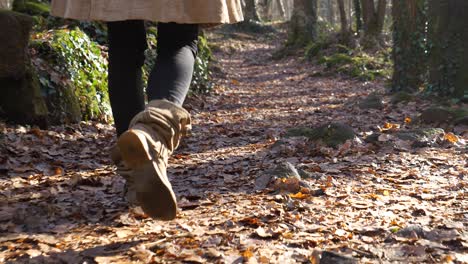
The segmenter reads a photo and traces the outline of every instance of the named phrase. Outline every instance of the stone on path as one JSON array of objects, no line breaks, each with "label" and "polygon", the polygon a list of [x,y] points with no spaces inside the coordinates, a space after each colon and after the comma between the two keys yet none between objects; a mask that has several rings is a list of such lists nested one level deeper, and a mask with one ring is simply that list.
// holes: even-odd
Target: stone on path
[{"label": "stone on path", "polygon": [[329,147],[337,147],[342,144],[349,140],[355,139],[356,135],[353,129],[349,126],[343,123],[335,122],[331,122],[333,123],[328,123],[315,128],[295,128],[291,129],[286,133],[285,137],[294,137],[303,136],[308,138],[313,141],[321,143]]},{"label": "stone on path", "polygon": [[47,117],[48,111],[44,100],[41,94],[39,81],[36,73],[32,66],[29,58],[27,49],[29,40],[29,34],[32,27],[32,17],[14,12],[5,10],[0,10],[0,26],[1,24],[0,36],[0,117],[18,123],[36,124],[42,127],[47,126]]},{"label": "stone on path", "polygon": [[369,96],[364,99],[359,103],[359,107],[362,109],[383,109],[384,107],[384,105],[382,97],[378,95],[374,94],[370,94]]}]

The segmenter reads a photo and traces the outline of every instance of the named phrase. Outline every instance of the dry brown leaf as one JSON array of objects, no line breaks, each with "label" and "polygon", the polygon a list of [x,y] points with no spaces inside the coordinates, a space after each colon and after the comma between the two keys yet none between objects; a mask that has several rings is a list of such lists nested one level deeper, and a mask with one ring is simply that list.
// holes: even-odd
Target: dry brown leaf
[{"label": "dry brown leaf", "polygon": [[299,192],[294,194],[289,194],[290,197],[294,199],[305,199],[310,197],[310,194]]},{"label": "dry brown leaf", "polygon": [[254,248],[250,247],[249,248],[244,251],[243,251],[241,255],[246,259],[248,259],[254,256],[253,249]]},{"label": "dry brown leaf", "polygon": [[444,136],[444,139],[449,142],[453,144],[458,142],[459,140],[457,136],[450,132],[448,134],[447,132]]}]

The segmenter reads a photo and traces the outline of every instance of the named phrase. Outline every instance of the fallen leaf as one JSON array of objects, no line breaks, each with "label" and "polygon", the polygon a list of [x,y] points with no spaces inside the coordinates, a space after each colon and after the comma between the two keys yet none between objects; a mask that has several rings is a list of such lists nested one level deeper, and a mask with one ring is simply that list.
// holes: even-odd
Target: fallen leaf
[{"label": "fallen leaf", "polygon": [[445,140],[453,144],[458,142],[459,140],[457,136],[450,132],[444,135],[444,140]]},{"label": "fallen leaf", "polygon": [[252,252],[252,248],[250,248],[246,249],[246,250],[242,252],[242,257],[246,258],[244,259],[248,259],[252,257],[253,257],[254,253]]},{"label": "fallen leaf", "polygon": [[310,194],[302,193],[303,192],[299,192],[294,194],[289,194],[290,197],[294,199],[305,199],[310,197]]}]

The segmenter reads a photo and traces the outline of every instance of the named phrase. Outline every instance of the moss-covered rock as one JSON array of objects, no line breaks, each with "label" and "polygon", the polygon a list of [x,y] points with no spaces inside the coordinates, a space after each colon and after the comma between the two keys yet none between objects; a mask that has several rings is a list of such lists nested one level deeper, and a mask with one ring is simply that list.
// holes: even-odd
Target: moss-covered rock
[{"label": "moss-covered rock", "polygon": [[437,123],[450,123],[453,118],[454,118],[452,114],[448,109],[437,107],[432,107],[423,111],[420,116],[419,119],[422,123],[430,124]]},{"label": "moss-covered rock", "polygon": [[29,35],[32,25],[31,17],[14,12],[4,10],[0,12],[0,24],[2,28],[0,31],[0,87],[1,91],[0,102],[0,117],[9,121],[16,123],[21,123],[36,124],[42,127],[47,126],[47,117],[48,111],[45,103],[41,95],[39,83],[35,70],[31,66],[27,52],[27,48]]},{"label": "moss-covered rock", "polygon": [[425,124],[447,124],[458,123],[468,117],[468,108],[454,108],[434,107],[430,107],[422,112],[418,119],[419,122]]},{"label": "moss-covered rock", "polygon": [[312,128],[304,127],[298,127],[296,128],[292,128],[287,131],[285,135],[285,137],[311,137],[313,134],[313,130]]},{"label": "moss-covered rock", "polygon": [[325,64],[327,68],[332,69],[344,74],[364,80],[373,80],[379,77],[389,78],[391,74],[391,63],[389,59],[389,51],[383,50],[374,54],[368,54],[364,52],[350,50],[348,53],[341,53],[338,48],[338,52],[328,56],[324,56],[318,60],[320,64]]},{"label": "moss-covered rock", "polygon": [[349,126],[345,124],[341,123],[329,123],[316,128],[314,130],[313,134],[309,138],[315,141],[323,142],[326,145],[330,147],[336,147],[344,143],[348,140],[355,139],[356,135],[353,129]]},{"label": "moss-covered rock", "polygon": [[433,140],[435,137],[444,135],[444,130],[440,128],[421,128],[419,129],[403,131],[400,131],[395,134],[399,139],[403,140],[407,140],[415,142],[425,142],[423,141]]},{"label": "moss-covered rock", "polygon": [[0,23],[1,27],[0,34],[0,77],[12,77],[21,78],[24,74],[26,70],[27,54],[27,47],[29,40],[29,36],[32,25],[32,21],[31,17],[15,12],[3,10],[0,10]]},{"label": "moss-covered rock", "polygon": [[387,144],[398,146],[398,141],[408,141],[412,147],[423,147],[432,146],[437,143],[438,139],[444,136],[445,132],[442,128],[420,128],[416,129],[397,131],[393,133],[388,134],[389,137],[385,137],[381,140],[381,136],[387,136],[387,134],[379,133],[375,133],[365,138],[365,142],[369,143],[378,144]]},{"label": "moss-covered rock", "polygon": [[287,131],[286,137],[294,137],[303,136],[309,138],[309,139],[326,145],[330,147],[336,147],[344,143],[348,140],[355,139],[356,135],[353,129],[349,126],[345,124],[341,123],[330,123],[323,125],[316,128],[308,128],[304,127],[298,128],[294,128]]},{"label": "moss-covered rock", "polygon": [[[31,43],[31,47],[36,55],[35,59],[35,63],[39,70],[42,89],[47,98],[52,98],[55,100],[47,100],[55,106],[54,116],[54,120],[58,121],[62,118],[68,116],[76,111],[74,106],[77,101],[81,109],[82,119],[87,120],[106,120],[111,115],[107,89],[107,62],[102,51],[98,45],[90,40],[88,36],[78,29],[69,30],[67,29],[60,29],[51,31],[38,35],[36,39]],[[67,110],[70,113],[63,115],[60,111]],[[72,122],[76,120],[72,118],[64,121]],[[69,107],[63,104],[68,104],[72,106]]]},{"label": "moss-covered rock", "polygon": [[384,108],[384,105],[382,97],[376,94],[370,94],[369,96],[364,99],[360,101],[359,106],[362,109],[380,109]]},{"label": "moss-covered rock", "polygon": [[405,103],[414,100],[414,96],[410,93],[405,92],[401,91],[402,92],[398,92],[392,95],[391,102],[392,104],[403,103]]},{"label": "moss-covered rock", "polygon": [[23,76],[19,78],[9,77],[0,78],[1,95],[0,98],[0,117],[14,123],[25,124],[33,124],[45,128],[48,124],[48,110],[45,102],[41,94],[39,82],[37,76],[37,74],[29,64]]}]

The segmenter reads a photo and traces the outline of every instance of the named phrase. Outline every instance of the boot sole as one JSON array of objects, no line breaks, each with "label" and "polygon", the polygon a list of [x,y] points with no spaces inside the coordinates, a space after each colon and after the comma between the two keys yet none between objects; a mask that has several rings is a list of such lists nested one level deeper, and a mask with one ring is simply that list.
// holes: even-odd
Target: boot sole
[{"label": "boot sole", "polygon": [[132,176],[134,177],[136,192],[136,197],[139,204],[145,213],[152,218],[162,220],[171,220],[176,217],[177,205],[176,200],[169,183],[165,183],[159,174],[149,152],[149,148],[145,136],[135,131],[129,130],[120,136],[117,143],[124,161],[132,170]]}]

